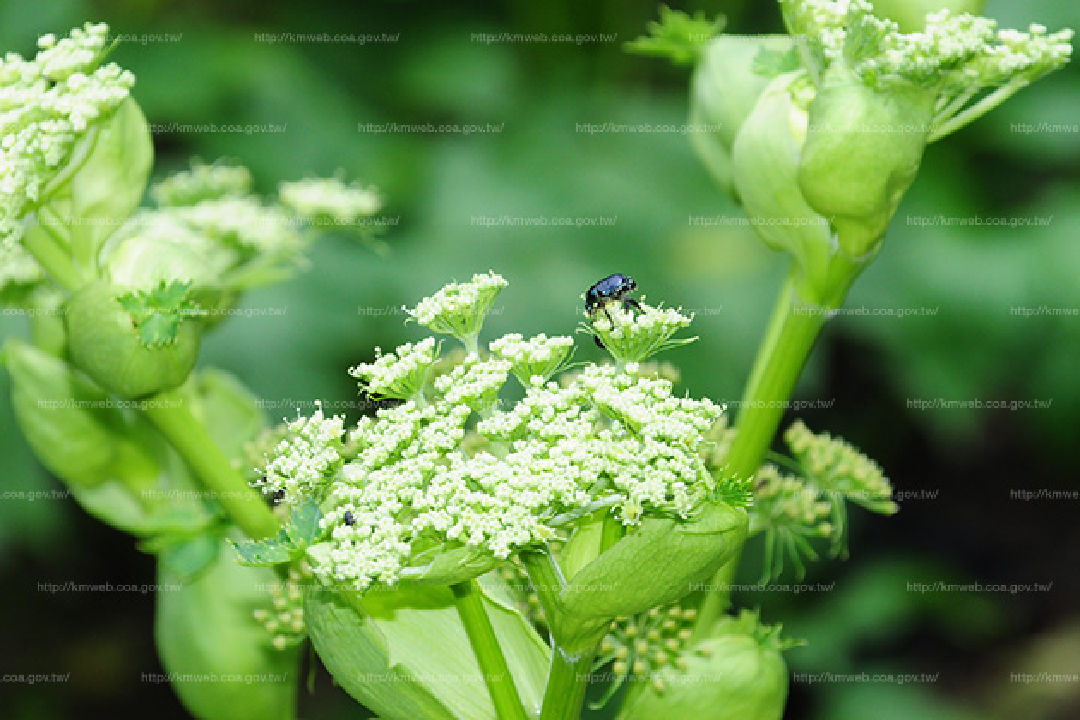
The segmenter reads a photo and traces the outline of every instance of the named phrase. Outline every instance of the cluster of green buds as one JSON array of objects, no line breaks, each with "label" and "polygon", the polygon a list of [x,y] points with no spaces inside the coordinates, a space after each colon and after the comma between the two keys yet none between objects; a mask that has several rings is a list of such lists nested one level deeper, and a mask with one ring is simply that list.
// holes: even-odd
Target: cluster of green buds
[{"label": "cluster of green buds", "polygon": [[[418,324],[459,339],[466,349],[456,362],[440,359],[441,344],[431,337],[405,345],[349,370],[369,396],[396,402],[362,418],[347,434],[340,418],[326,418],[321,412],[295,421],[267,463],[259,487],[294,504],[314,499],[323,509],[324,540],[307,549],[315,574],[328,583],[366,591],[371,584],[393,585],[401,581],[446,583],[474,576],[522,551],[565,536],[576,523],[599,513],[628,528],[639,527],[647,516],[691,522],[717,487],[704,461],[706,437],[724,410],[712,402],[675,396],[669,380],[639,374],[639,366],[620,351],[644,360],[643,348],[660,349],[689,320],[676,312],[646,307],[637,315],[619,314],[615,329],[596,329],[620,362],[616,365],[586,364],[556,381],[551,378],[565,367],[573,349],[571,337],[505,335],[490,342],[482,355],[476,337],[505,280],[491,272],[445,287],[407,312]],[[499,396],[513,374],[524,396],[505,406]]]},{"label": "cluster of green buds", "polygon": [[290,567],[286,578],[280,582],[271,585],[269,594],[270,606],[257,608],[252,613],[253,618],[262,625],[271,636],[273,647],[279,651],[298,644],[306,637],[304,618],[302,585],[310,575],[310,567],[302,561],[298,566]]},{"label": "cluster of green buds", "polygon": [[[903,18],[907,33],[894,20],[878,16],[868,0],[779,0],[789,35],[740,37],[721,35],[703,44],[713,25],[681,16],[677,24],[695,23],[696,30],[673,57],[697,59],[691,94],[691,120],[708,128],[692,138],[702,159],[723,187],[735,192],[763,241],[794,256],[801,300],[826,307],[837,307],[857,274],[874,256],[903,195],[915,178],[926,146],[970,123],[1039,78],[1069,62],[1072,30],[1051,33],[1035,23],[1025,32],[997,28],[994,21],[949,9],[931,8],[916,27],[903,3],[882,3],[888,13]],[[645,51],[660,48],[655,39],[642,41]],[[669,37],[661,27],[653,32],[659,38]]]},{"label": "cluster of green buds", "polygon": [[617,618],[610,633],[601,642],[597,665],[601,667],[610,662],[614,682],[609,687],[608,696],[612,695],[628,680],[632,682],[649,682],[656,691],[662,693],[668,688],[659,672],[670,665],[682,670],[686,670],[687,662],[683,655],[690,647],[697,615],[696,608],[683,608],[678,602],[663,608],[653,608],[641,615]]},{"label": "cluster of green buds", "polygon": [[786,560],[790,560],[800,576],[805,573],[804,559],[817,560],[818,555],[811,541],[818,539],[830,539],[830,556],[846,557],[847,502],[852,502],[874,513],[892,515],[899,509],[892,499],[893,489],[879,465],[845,441],[825,433],[815,434],[800,420],[790,426],[784,436],[793,458],[777,458],[790,472],[783,472],[777,465],[765,464],[755,476],[754,502],[750,514],[752,535],[763,534],[765,538],[763,582],[781,575]]},{"label": "cluster of green buds", "polygon": [[602,644],[601,665],[610,662],[616,681],[609,690],[609,696],[628,678],[629,688],[618,716],[622,720],[640,720],[676,717],[707,717],[722,720],[778,720],[782,716],[787,693],[787,671],[781,652],[800,643],[781,638],[780,627],[763,625],[754,611],[744,611],[736,616],[724,616],[714,624],[706,638],[694,642],[692,626],[697,619],[695,610],[673,605],[621,622]]}]

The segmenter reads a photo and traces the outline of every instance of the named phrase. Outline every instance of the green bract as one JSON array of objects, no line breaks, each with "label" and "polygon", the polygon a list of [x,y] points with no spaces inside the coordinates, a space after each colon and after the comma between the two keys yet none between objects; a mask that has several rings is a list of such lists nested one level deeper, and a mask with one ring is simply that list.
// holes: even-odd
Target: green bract
[{"label": "green bract", "polygon": [[[715,501],[706,505],[690,522],[667,519],[647,519],[573,575],[555,600],[567,619],[564,626],[553,628],[562,641],[572,644],[573,639],[590,637],[591,633],[617,616],[641,613],[653,607],[667,604],[689,593],[702,583],[706,583],[719,568],[738,552],[746,538],[748,523],[746,511]],[[647,567],[647,577],[641,573]]]},{"label": "green bract", "polygon": [[151,346],[144,344],[131,313],[125,310],[119,299],[125,294],[119,287],[98,280],[77,291],[66,303],[64,321],[68,336],[68,351],[74,364],[104,388],[125,398],[138,398],[178,386],[188,377],[197,357],[201,331],[196,321],[184,319],[178,325],[174,339],[163,344]]},{"label": "green bract", "polygon": [[769,629],[758,626],[754,614],[744,613],[741,617],[725,619],[715,627],[710,637],[679,654],[669,665],[653,672],[648,683],[643,682],[632,688],[618,717],[622,720],[666,720],[670,718],[708,718],[716,720],[780,720],[787,695],[787,671],[781,652],[783,645]]},{"label": "green bract", "polygon": [[[383,589],[365,594],[362,598],[353,591],[309,587],[304,602],[309,633],[321,660],[345,691],[386,720],[494,720],[495,712],[450,590],[444,587],[404,588],[391,591]],[[483,601],[524,707],[533,714],[538,710],[549,661],[548,647],[523,618],[491,589],[483,590]]]},{"label": "green bract", "polygon": [[159,563],[155,638],[160,657],[174,688],[187,709],[199,720],[287,720],[294,718],[298,680],[298,647],[275,648],[256,612],[270,604],[270,588],[280,582],[271,568],[240,567],[229,548],[219,541],[216,559],[196,579],[186,580],[163,563]]},{"label": "green bract", "polygon": [[14,338],[6,343],[3,353],[4,362],[12,378],[14,406],[16,417],[25,436],[38,457],[47,468],[70,485],[92,487],[114,479],[131,488],[149,487],[156,481],[158,469],[154,456],[132,438],[131,421],[100,389],[77,374],[65,362]]},{"label": "green bract", "polygon": [[[697,116],[719,123],[721,134],[695,139],[706,163],[725,185],[724,152],[732,133],[731,171],[734,187],[758,233],[772,246],[794,255],[801,301],[836,308],[860,270],[872,260],[903,195],[915,178],[925,146],[966,125],[1039,77],[1066,64],[1071,54],[1071,29],[1051,34],[1036,24],[1026,32],[997,29],[993,21],[945,9],[925,16],[924,28],[905,34],[894,21],[874,16],[867,0],[780,0],[784,18],[794,42],[790,51],[761,44],[751,64],[748,40],[717,38],[699,63],[692,88],[692,106]],[[713,55],[736,69],[750,65],[759,76],[748,80],[748,72],[716,72]]]},{"label": "green bract", "polygon": [[783,57],[792,49],[792,40],[787,36],[746,36],[722,35],[709,42],[691,77],[689,120],[692,131],[689,136],[693,148],[721,188],[732,191],[733,172],[731,154],[736,135],[771,78],[769,74],[756,70],[759,61],[770,54]]}]

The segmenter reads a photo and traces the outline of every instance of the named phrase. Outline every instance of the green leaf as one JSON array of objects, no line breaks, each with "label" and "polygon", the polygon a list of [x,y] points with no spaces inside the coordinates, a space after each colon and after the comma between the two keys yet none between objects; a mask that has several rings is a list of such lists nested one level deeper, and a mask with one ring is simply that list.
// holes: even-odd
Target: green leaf
[{"label": "green leaf", "polygon": [[211,535],[202,535],[177,539],[165,534],[142,544],[142,549],[148,550],[157,546],[158,560],[170,574],[176,575],[184,582],[188,582],[196,577],[213,563],[218,557],[220,546],[219,538]]},{"label": "green leaf", "polygon": [[722,31],[726,24],[726,17],[722,14],[709,21],[701,11],[692,15],[661,5],[659,22],[653,21],[647,24],[648,35],[640,37],[626,44],[626,49],[630,52],[648,56],[665,57],[678,65],[686,65],[694,63],[700,55],[704,46],[716,35]]},{"label": "green leaf", "polygon": [[[316,585],[307,585],[304,600],[305,616],[313,645],[327,668],[344,690],[384,720],[495,720],[496,715],[449,588],[417,585],[390,590],[372,591],[361,597],[355,593],[331,591]],[[537,717],[550,661],[549,649],[524,617],[488,588],[489,583],[498,581],[489,574],[481,584],[483,600],[526,712],[532,717]]]},{"label": "green leaf", "polygon": [[239,563],[246,566],[265,566],[289,562],[298,559],[304,552],[322,533],[319,523],[322,515],[318,505],[313,501],[309,501],[303,505],[292,510],[289,520],[275,537],[263,540],[238,542],[230,541],[240,558]]},{"label": "green leaf", "polygon": [[[181,701],[191,714],[201,720],[291,720],[295,717],[299,675],[299,645],[279,650],[273,648],[271,635],[255,616],[255,611],[269,607],[271,602],[270,588],[281,581],[271,569],[241,567],[230,552],[221,552],[222,540],[216,540],[216,558],[195,579],[185,579],[164,556],[158,565],[158,590],[156,594],[155,639],[160,658]],[[184,551],[197,556],[201,551],[193,548]]]},{"label": "green leaf", "polygon": [[751,66],[752,72],[756,74],[770,79],[779,75],[799,69],[800,62],[797,50],[793,47],[783,50],[769,47],[763,44],[759,48],[757,53],[754,57]]},{"label": "green leaf", "polygon": [[135,326],[139,331],[140,341],[147,347],[158,347],[176,342],[181,322],[187,317],[197,313],[189,294],[191,283],[177,281],[167,282],[163,280],[156,287],[148,291],[135,290],[119,297],[118,302],[132,317]]}]

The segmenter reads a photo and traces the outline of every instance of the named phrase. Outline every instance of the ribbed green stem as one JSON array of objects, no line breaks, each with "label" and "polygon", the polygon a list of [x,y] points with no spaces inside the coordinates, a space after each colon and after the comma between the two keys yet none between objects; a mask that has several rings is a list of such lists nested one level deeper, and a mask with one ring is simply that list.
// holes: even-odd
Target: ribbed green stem
[{"label": "ribbed green stem", "polygon": [[84,283],[84,279],[72,262],[68,252],[62,247],[54,236],[46,229],[42,232],[30,232],[25,234],[22,239],[22,243],[25,248],[51,277],[61,286],[68,291],[72,291],[78,288]]},{"label": "ribbed green stem", "polygon": [[166,391],[149,398],[144,405],[145,414],[177,451],[192,470],[203,487],[213,495],[224,508],[233,522],[251,538],[258,539],[273,535],[278,531],[278,521],[259,493],[250,487],[209,435],[205,427],[189,410],[187,400],[174,391]]},{"label": "ribbed green stem", "polygon": [[[827,318],[824,308],[806,306],[800,302],[796,288],[797,275],[794,268],[782,287],[743,394],[735,427],[736,432],[723,473],[729,478],[747,478],[756,473],[774,437],[795,385],[817,337]],[[697,641],[707,637],[712,625],[727,608],[730,601],[730,588],[740,557],[736,553],[714,576],[700,606],[694,636]]]},{"label": "ribbed green stem", "polygon": [[569,656],[556,644],[552,651],[552,663],[544,696],[540,720],[579,720],[581,713],[589,677],[595,657],[595,649]]},{"label": "ribbed green stem", "polygon": [[526,720],[526,715],[509,669],[483,602],[476,580],[471,579],[451,586],[457,609],[480,667],[499,720]]}]

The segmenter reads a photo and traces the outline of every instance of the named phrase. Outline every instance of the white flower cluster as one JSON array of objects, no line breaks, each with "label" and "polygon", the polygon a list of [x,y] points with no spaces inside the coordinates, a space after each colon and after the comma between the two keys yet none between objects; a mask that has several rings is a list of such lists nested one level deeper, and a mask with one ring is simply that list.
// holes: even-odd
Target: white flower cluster
[{"label": "white flower cluster", "polygon": [[227,196],[242,196],[250,193],[252,185],[252,175],[246,167],[235,165],[201,163],[196,161],[192,165],[191,169],[175,173],[152,187],[150,193],[156,204],[163,207],[193,205],[203,200],[220,198]]},{"label": "white flower cluster", "polygon": [[172,209],[177,217],[198,232],[207,234],[228,246],[243,248],[265,254],[294,253],[305,244],[291,216],[278,206],[264,204],[255,196],[225,197],[203,200],[191,206]]},{"label": "white flower cluster", "polygon": [[678,309],[654,307],[641,303],[637,312],[625,307],[610,306],[604,311],[597,312],[590,325],[586,325],[586,330],[595,334],[615,359],[623,363],[634,363],[639,362],[665,349],[693,341],[689,339],[671,341],[672,336],[679,330],[688,326],[692,321],[693,315],[684,315]]},{"label": "white flower cluster", "polygon": [[383,202],[378,192],[371,188],[364,188],[348,185],[335,178],[313,178],[300,181],[281,183],[278,194],[280,202],[294,212],[316,223],[331,223],[341,225],[351,225],[366,217],[373,215],[381,209]]},{"label": "white flower cluster", "polygon": [[439,350],[434,338],[427,338],[415,344],[407,343],[397,348],[393,353],[383,354],[380,347],[375,348],[376,360],[372,363],[363,363],[349,369],[348,373],[363,383],[368,393],[376,397],[385,398],[408,399],[421,393],[426,382],[432,367],[438,358]]},{"label": "white flower cluster", "polygon": [[[518,550],[553,537],[564,526],[606,508],[627,525],[637,524],[648,512],[689,517],[715,485],[706,462],[723,409],[709,401],[673,396],[670,380],[641,376],[638,364],[590,365],[558,382],[544,379],[547,369],[561,366],[572,348],[570,338],[510,335],[491,342],[492,355],[470,352],[451,366],[439,361],[435,339],[404,345],[350,371],[374,393],[404,401],[361,418],[342,446],[340,421],[316,414],[309,425],[297,420],[266,469],[266,484],[292,498],[306,495],[318,501],[325,511],[321,523],[327,537],[309,552],[314,572],[325,581],[364,590],[374,583],[390,584],[423,571],[440,547],[469,549],[482,556],[505,559]],[[507,283],[496,275],[478,275],[471,284],[449,286],[435,296],[442,311],[474,312]],[[541,367],[544,371],[527,373],[524,397],[503,409],[498,396],[513,368]],[[651,324],[683,327],[690,320],[669,310],[649,314]],[[418,319],[433,319],[417,310]]]},{"label": "white flower cluster", "polygon": [[950,93],[967,93],[969,98],[982,89],[1000,86],[1010,82],[1028,83],[1068,62],[1071,55],[1072,29],[1049,34],[1044,26],[1032,24],[1027,32],[998,28],[995,21],[965,13],[955,14],[945,9],[927,15],[924,31],[902,34],[896,22],[874,16],[872,4],[866,0],[782,0],[793,33],[805,36],[818,45],[828,63],[846,60],[863,80],[876,86],[899,78],[932,90]]},{"label": "white flower cluster", "polygon": [[[407,565],[415,542],[432,537],[462,543],[503,559],[522,547],[551,538],[559,525],[599,507],[610,507],[625,524],[638,523],[647,508],[688,516],[712,482],[701,456],[707,433],[723,410],[707,400],[672,397],[669,381],[636,377],[609,366],[590,366],[563,387],[554,382],[529,387],[524,398],[507,411],[494,411],[477,424],[473,442],[467,441],[467,425],[474,408],[469,401],[505,382],[509,362],[468,359],[463,374],[452,371],[435,380],[436,388],[445,386],[446,395],[430,403],[407,402],[361,421],[350,437],[360,450],[329,488],[329,511],[322,522],[331,531],[330,550],[315,571],[326,579],[366,588],[371,582],[394,583]],[[441,383],[442,377],[456,377],[455,382]]]},{"label": "white flower cluster", "polygon": [[313,489],[321,485],[326,475],[341,460],[342,440],[344,433],[343,416],[325,417],[320,404],[311,417],[301,417],[288,423],[285,438],[279,442],[260,479],[252,483],[268,494],[281,493],[283,501],[290,503],[299,503],[312,495]]},{"label": "white flower cluster", "polygon": [[40,50],[33,60],[26,60],[16,53],[7,53],[0,61],[0,240],[17,239],[20,233],[19,220],[43,199],[46,185],[57,176],[71,156],[76,144],[91,125],[114,111],[128,96],[134,81],[133,75],[115,64],[100,65],[108,34],[107,25],[87,23],[84,28],[72,30],[69,37],[58,41],[53,35],[42,36],[38,42]]},{"label": "white flower cluster", "polygon": [[475,274],[470,282],[448,284],[434,294],[420,301],[414,309],[406,309],[407,314],[419,324],[437,333],[451,335],[467,343],[473,343],[495,299],[508,282],[503,277],[491,271],[485,274]]},{"label": "white flower cluster", "polygon": [[573,338],[566,336],[547,337],[544,333],[527,340],[522,335],[513,332],[489,343],[489,350],[496,356],[511,363],[513,373],[525,387],[538,382],[544,382],[563,366],[573,347]]},{"label": "white flower cluster", "polygon": [[463,405],[479,412],[491,406],[497,399],[498,393],[506,382],[511,368],[511,362],[496,358],[481,360],[476,353],[468,355],[463,362],[455,367],[449,372],[437,377],[434,382],[435,390],[442,394],[444,401],[453,405]]}]

